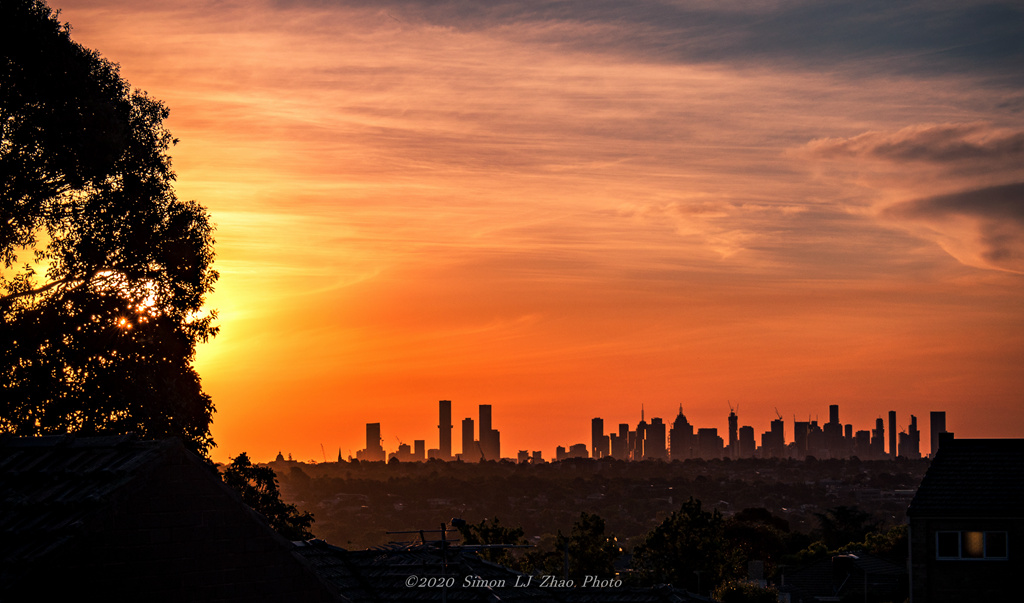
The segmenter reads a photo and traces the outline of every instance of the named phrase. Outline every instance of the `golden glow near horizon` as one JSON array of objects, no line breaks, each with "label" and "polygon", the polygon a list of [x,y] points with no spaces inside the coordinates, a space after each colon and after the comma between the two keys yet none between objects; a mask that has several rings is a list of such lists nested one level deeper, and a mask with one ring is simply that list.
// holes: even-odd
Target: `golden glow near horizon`
[{"label": "golden glow near horizon", "polygon": [[[208,305],[218,310],[221,335],[200,349],[196,366],[218,409],[213,422],[217,461],[242,452],[267,461],[281,449],[300,459],[321,459],[320,445],[346,456],[363,446],[364,423],[381,421],[385,449],[420,438],[437,447],[436,400],[452,399],[455,422],[492,403],[505,455],[589,441],[590,418],[601,415],[607,426],[638,420],[640,406],[670,422],[681,402],[692,423],[724,429],[728,401],[741,406],[740,422],[764,431],[778,406],[791,437],[791,417],[824,416],[831,402],[860,430],[894,408],[904,429],[912,412],[927,434],[927,410],[946,410],[949,429],[964,437],[1020,437],[1024,423],[1024,209],[1024,94],[1018,73],[974,67],[985,58],[885,42],[884,27],[823,40],[797,2],[752,8],[668,3],[426,3],[416,0],[372,2],[216,2],[172,0],[155,5],[98,0],[55,1],[76,40],[118,63],[127,80],[170,106],[177,194],[207,205],[216,223],[218,286]],[[794,23],[807,37],[770,29]]]}]

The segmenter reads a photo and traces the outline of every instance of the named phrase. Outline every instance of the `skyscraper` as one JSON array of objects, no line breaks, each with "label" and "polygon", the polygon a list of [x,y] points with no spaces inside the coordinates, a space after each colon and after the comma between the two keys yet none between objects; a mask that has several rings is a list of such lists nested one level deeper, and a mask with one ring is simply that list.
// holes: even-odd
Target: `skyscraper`
[{"label": "skyscraper", "polygon": [[823,426],[825,445],[828,451],[829,458],[840,458],[846,456],[847,451],[844,445],[844,430],[839,418],[839,405],[834,404],[829,406],[829,422]]},{"label": "skyscraper", "polygon": [[473,419],[468,417],[462,420],[462,453],[460,459],[466,462],[477,462],[480,458],[480,453],[478,443],[474,437],[474,423]]},{"label": "skyscraper", "polygon": [[645,448],[645,440],[647,436],[647,429],[648,425],[644,418],[644,411],[642,405],[641,412],[641,420],[638,425],[636,431],[635,439],[633,443],[633,450],[632,459],[638,461],[645,458],[644,452]]},{"label": "skyscraper", "polygon": [[917,459],[921,458],[920,451],[920,433],[917,427],[917,420],[915,415],[910,415],[910,424],[906,433],[901,433],[899,437],[899,456],[909,459]]},{"label": "skyscraper", "polygon": [[930,429],[931,443],[930,455],[933,459],[939,447],[939,433],[946,433],[946,415],[945,411],[930,411]]},{"label": "skyscraper", "polygon": [[880,416],[876,421],[875,429],[872,431],[872,435],[870,447],[871,453],[870,458],[878,460],[884,458],[885,454],[885,436],[884,432],[885,428],[883,419]]},{"label": "skyscraper", "polygon": [[894,460],[897,456],[897,437],[896,414],[894,410],[888,412],[889,432],[889,456]]},{"label": "skyscraper", "polygon": [[442,399],[439,403],[439,452],[440,458],[446,461],[452,459],[452,450],[451,439],[453,426],[451,420],[451,401]]},{"label": "skyscraper", "polygon": [[667,460],[666,437],[666,427],[661,418],[655,417],[647,428],[647,434],[645,439],[644,458]]},{"label": "skyscraper", "polygon": [[688,421],[684,415],[681,404],[680,404],[678,414],[673,423],[669,433],[669,442],[671,459],[676,460],[684,460],[693,456],[692,449],[695,447],[693,442],[694,438],[694,428]]},{"label": "skyscraper", "polygon": [[801,460],[805,459],[808,454],[808,438],[810,427],[810,421],[798,422],[794,420],[794,447],[796,452],[797,458]]},{"label": "skyscraper", "polygon": [[366,423],[366,448],[362,450],[357,451],[356,456],[358,460],[375,461],[381,461],[385,460],[385,452],[381,444],[381,423]]},{"label": "skyscraper", "polygon": [[749,426],[744,426],[739,428],[739,458],[752,458],[754,455],[756,447],[755,434],[753,427]]},{"label": "skyscraper", "polygon": [[728,418],[728,447],[727,456],[734,459],[738,457],[738,417],[733,409],[730,407],[730,414]]},{"label": "skyscraper", "polygon": [[500,460],[500,433],[496,430],[492,428],[492,407],[488,404],[483,404],[479,406],[479,418],[480,422],[479,429],[479,451],[486,460]]},{"label": "skyscraper", "polygon": [[607,456],[607,452],[604,448],[604,443],[606,439],[604,432],[603,422],[603,418],[592,418],[592,437],[591,454],[592,458],[598,459]]}]

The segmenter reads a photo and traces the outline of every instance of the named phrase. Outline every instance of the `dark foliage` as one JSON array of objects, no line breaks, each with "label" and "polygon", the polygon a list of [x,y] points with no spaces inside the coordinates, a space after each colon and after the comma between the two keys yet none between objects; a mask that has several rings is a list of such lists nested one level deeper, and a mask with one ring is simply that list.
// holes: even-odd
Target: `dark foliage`
[{"label": "dark foliage", "polygon": [[820,523],[823,540],[826,545],[831,551],[851,542],[857,542],[863,540],[868,533],[875,531],[878,527],[878,522],[874,520],[870,514],[854,506],[842,505],[830,508],[823,513],[815,513]]},{"label": "dark foliage", "polygon": [[573,524],[568,537],[559,530],[552,547],[528,554],[523,565],[523,571],[554,575],[562,577],[566,576],[579,586],[588,575],[601,579],[615,578],[616,574],[614,565],[622,552],[614,535],[605,533],[605,520],[596,514],[581,512],[578,518]]},{"label": "dark foliage", "polygon": [[724,520],[717,510],[705,511],[700,501],[691,497],[679,510],[674,512],[646,536],[634,550],[632,564],[635,575],[642,584],[649,585],[665,583],[695,591],[707,592],[717,586],[727,577],[735,574],[742,560],[726,538]]},{"label": "dark foliage", "polygon": [[735,580],[730,580],[717,587],[712,594],[713,598],[721,603],[776,603],[778,599],[778,591],[774,588],[763,588],[754,583]]},{"label": "dark foliage", "polygon": [[482,549],[479,554],[483,559],[509,567],[514,567],[519,564],[511,549],[503,548],[497,545],[525,545],[524,530],[520,527],[514,528],[502,525],[498,517],[492,519],[485,519],[477,524],[461,523],[457,525],[464,545],[489,545],[495,547]]},{"label": "dark foliage", "polygon": [[192,365],[196,345],[217,333],[210,316],[198,314],[218,274],[212,270],[212,227],[204,207],[175,199],[168,148],[175,142],[163,124],[169,112],[163,104],[135,90],[119,76],[117,66],[71,40],[69,28],[41,1],[4,0],[0,8],[0,261],[0,432],[19,434],[133,432],[145,438],[179,436],[196,452],[206,455],[213,444],[209,430],[213,405]]},{"label": "dark foliage", "polygon": [[314,537],[310,529],[314,519],[311,513],[299,512],[295,505],[284,503],[281,498],[275,472],[271,467],[253,465],[244,451],[223,469],[223,480],[240,494],[245,503],[266,517],[273,528],[280,534],[290,540],[305,540]]},{"label": "dark foliage", "polygon": [[770,513],[766,508],[747,508],[725,520],[725,534],[732,550],[736,552],[742,560],[756,560],[764,562],[766,576],[774,576],[780,557],[786,551],[791,549],[795,542],[802,544],[806,541],[806,536],[802,537],[791,533],[787,521]]}]

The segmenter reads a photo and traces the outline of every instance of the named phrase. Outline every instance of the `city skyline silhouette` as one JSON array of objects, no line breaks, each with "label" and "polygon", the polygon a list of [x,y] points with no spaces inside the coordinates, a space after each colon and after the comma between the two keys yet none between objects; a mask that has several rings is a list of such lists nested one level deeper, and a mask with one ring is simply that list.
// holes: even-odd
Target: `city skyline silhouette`
[{"label": "city skyline silhouette", "polygon": [[[639,421],[633,429],[629,423],[618,423],[616,429],[609,433],[602,417],[592,418],[590,442],[559,443],[553,451],[517,449],[511,454],[514,443],[502,451],[500,430],[493,428],[491,404],[479,404],[479,422],[468,416],[461,421],[461,449],[457,454],[452,447],[452,400],[439,400],[438,405],[437,448],[427,448],[428,438],[414,438],[411,445],[396,434],[397,447],[387,447],[381,423],[366,423],[365,447],[345,457],[338,448],[338,460],[421,462],[431,459],[470,462],[512,460],[520,463],[564,460],[571,458],[610,458],[627,461],[662,460],[768,458],[796,458],[881,460],[903,458],[912,460],[934,456],[943,433],[954,434],[946,430],[946,411],[929,411],[926,436],[927,452],[922,452],[922,430],[915,415],[909,415],[905,426],[899,423],[897,410],[888,410],[886,418],[878,417],[869,429],[857,429],[854,424],[841,422],[839,404],[828,405],[828,421],[819,422],[816,417],[800,420],[794,415],[787,434],[786,422],[777,408],[769,429],[758,436],[752,426],[740,423],[737,407],[730,405],[726,431],[720,436],[717,428],[692,425],[687,419],[680,403],[677,415],[668,423],[660,417],[651,417],[648,423],[641,405]],[[284,458],[279,451],[277,460]]]}]

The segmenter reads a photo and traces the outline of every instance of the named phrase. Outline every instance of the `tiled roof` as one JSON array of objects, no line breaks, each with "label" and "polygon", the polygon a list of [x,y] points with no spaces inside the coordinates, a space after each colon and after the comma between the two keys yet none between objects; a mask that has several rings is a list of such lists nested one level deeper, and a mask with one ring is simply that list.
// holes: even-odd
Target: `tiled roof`
[{"label": "tiled roof", "polygon": [[908,509],[908,515],[917,516],[1024,517],[1024,439],[950,439],[943,441]]},{"label": "tiled roof", "polygon": [[621,587],[595,588],[541,588],[539,578],[534,577],[528,586],[514,586],[527,583],[527,576],[511,569],[482,560],[468,547],[448,546],[445,555],[447,562],[443,575],[451,579],[452,586],[445,590],[439,587],[419,586],[417,579],[412,579],[412,587],[406,583],[412,576],[422,579],[442,579],[442,550],[440,544],[431,542],[391,546],[359,551],[350,551],[313,539],[297,549],[323,578],[354,603],[442,601],[442,595],[450,602],[534,601],[557,603],[684,603],[692,601],[702,601],[683,591],[666,586],[653,588]]},{"label": "tiled roof", "polygon": [[853,593],[862,592],[863,578],[850,580],[850,575],[861,576],[869,575],[874,588],[880,593],[896,587],[906,574],[906,570],[902,567],[864,553],[847,553],[815,562],[797,571],[785,573],[785,585],[780,590],[795,594],[794,600],[813,600],[817,597],[843,596],[850,599]]},{"label": "tiled roof", "polygon": [[32,438],[0,437],[0,566],[9,567],[16,562],[23,564],[46,555],[81,533],[92,517],[121,492],[147,472],[140,470],[159,462],[176,441],[150,442],[135,441],[132,436],[79,438],[64,435]]}]

